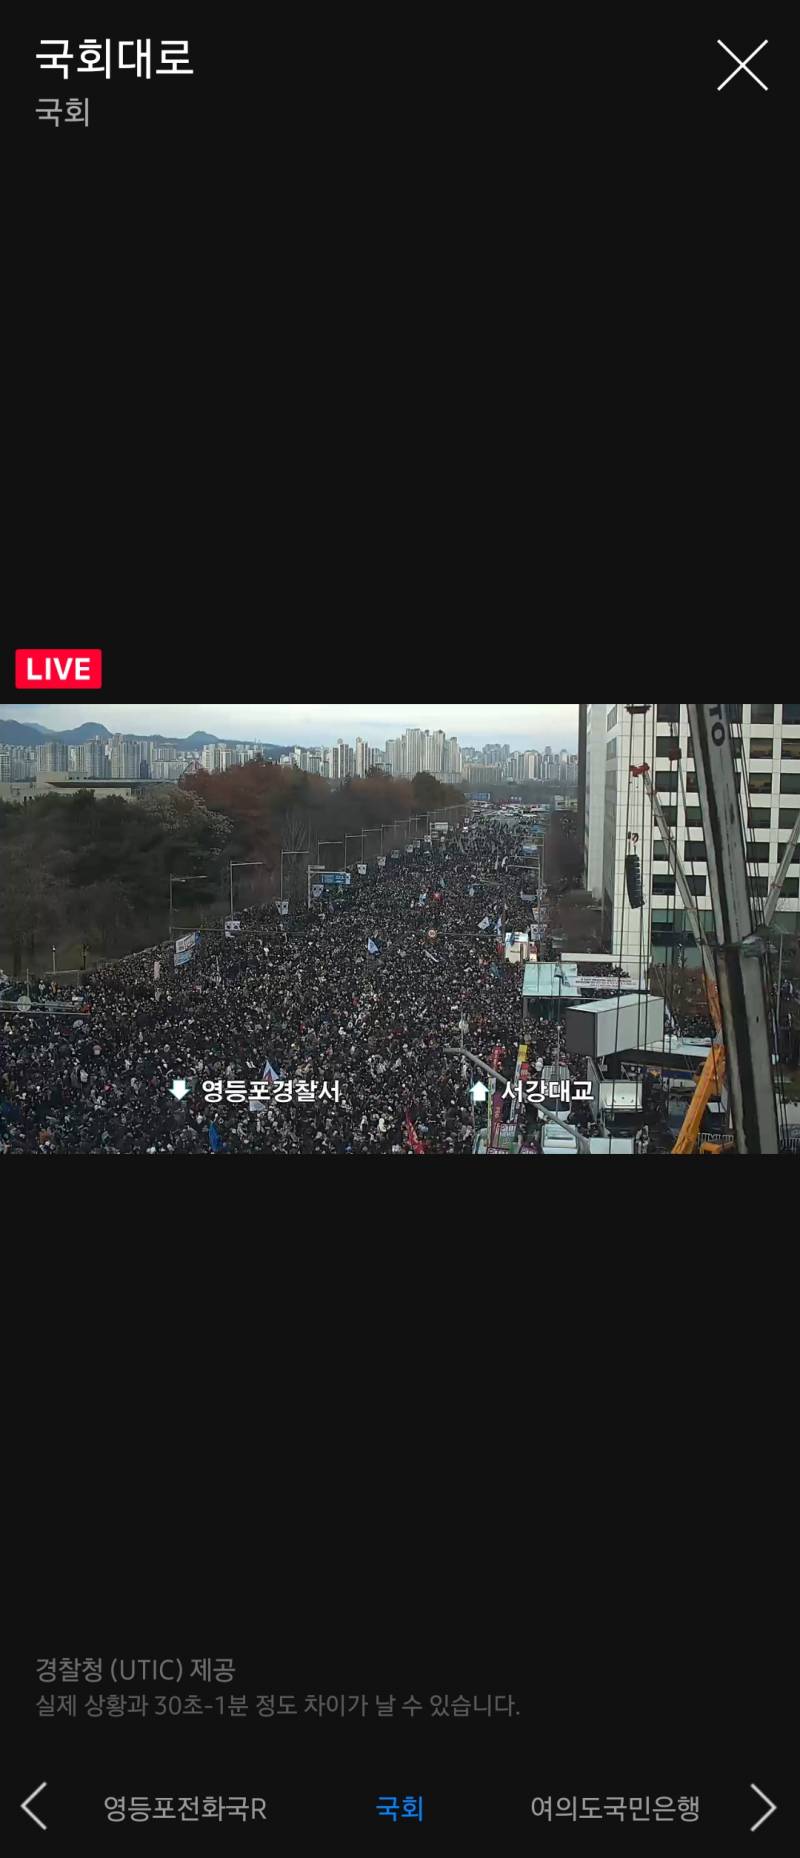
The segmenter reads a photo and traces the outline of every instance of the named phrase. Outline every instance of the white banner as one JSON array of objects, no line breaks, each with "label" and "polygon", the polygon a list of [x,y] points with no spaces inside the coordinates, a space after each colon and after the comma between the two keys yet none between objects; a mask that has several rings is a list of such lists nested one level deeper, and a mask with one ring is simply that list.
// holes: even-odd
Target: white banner
[{"label": "white banner", "polygon": [[384,868],[386,864],[386,856],[380,856],[377,861],[379,868]]},{"label": "white banner", "polygon": [[288,900],[278,900],[276,903],[276,907],[280,915],[284,916],[288,915],[289,908],[289,904]]},{"label": "white banner", "polygon": [[603,977],[582,975],[576,972],[574,979],[578,988],[594,991],[605,991],[615,993],[628,994],[639,991],[630,979],[622,980],[618,977],[611,976]]},{"label": "white banner", "polygon": [[177,940],[175,944],[174,965],[176,969],[186,964],[191,960],[198,937],[195,931]]},{"label": "white banner", "polygon": [[359,863],[357,867],[359,875],[364,876],[367,874],[367,863]]},{"label": "white banner", "polygon": [[312,885],[311,894],[313,899],[321,899],[324,893],[324,887],[321,885]]},{"label": "white banner", "polygon": [[241,923],[240,919],[232,919],[225,920],[224,927],[224,934],[227,939],[232,939],[234,935],[241,932]]},{"label": "white banner", "polygon": [[154,962],[153,978],[155,982],[159,980],[161,969],[161,963],[158,960]]}]

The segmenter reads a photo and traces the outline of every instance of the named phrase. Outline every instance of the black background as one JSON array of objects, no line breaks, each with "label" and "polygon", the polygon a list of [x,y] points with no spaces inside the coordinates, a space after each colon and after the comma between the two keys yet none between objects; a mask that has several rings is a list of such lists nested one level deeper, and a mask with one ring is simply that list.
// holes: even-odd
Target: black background
[{"label": "black background", "polygon": [[[782,1806],[759,1836],[775,1848],[790,1836],[781,1664],[785,1595],[783,1266],[761,1193],[690,1178],[691,1204],[676,1186],[666,1237],[653,1245],[656,1213],[585,1187],[500,1208],[488,1188],[432,1178],[420,1193],[362,1194],[328,1279],[331,1228],[265,1189],[254,1213],[234,1206],[230,1189],[149,1193],[128,1250],[115,1188],[81,1197],[63,1267],[65,1195],[36,1180],[37,1253],[30,1277],[19,1255],[8,1266],[20,1329],[14,1433],[19,1562],[14,1578],[11,1831],[40,1839],[15,1803],[47,1777],[51,1827],[102,1851],[131,1832],[88,1819],[89,1801],[111,1792],[274,1791],[284,1852],[424,1839],[438,1851],[512,1852],[631,1833],[530,1820],[533,1793],[700,1792],[705,1816],[679,1834],[704,1850],[750,1848],[754,1780]],[[759,341],[751,310],[781,299],[790,58],[769,46],[754,63],[770,94],[742,74],[716,94],[730,66],[717,35],[744,57],[771,29],[755,7],[697,26],[695,8],[653,20],[433,24],[428,20],[209,16],[159,25],[47,15],[20,37],[18,88],[25,182],[13,198],[26,377],[20,497],[30,524],[20,642],[103,643],[111,696],[136,701],[248,688],[285,693],[291,669],[341,665],[344,616],[375,672],[401,642],[414,686],[449,691],[466,647],[440,636],[471,611],[481,574],[496,601],[508,596],[508,563],[528,534],[536,421],[593,336],[647,399],[677,348],[696,416]],[[259,1688],[283,1690],[514,1691],[518,1722],[433,1724],[423,1740],[393,1724],[287,1723],[299,1736],[264,1782],[262,1724],[225,1724],[199,1758],[194,1726],[146,1727],[137,1761],[138,1725],[36,1721],[32,1661],[49,1653],[167,1655],[175,1645],[252,1662]],[[39,36],[147,36],[189,34],[195,78],[41,83],[34,60]],[[426,1797],[423,1827],[365,1824],[374,1796],[399,1788]],[[37,96],[89,94],[90,129],[38,124]],[[536,334],[556,279],[571,318]],[[677,1828],[636,1830],[675,1849]],[[372,1754],[387,1730],[398,1754]]]},{"label": "black background", "polygon": [[[699,1794],[699,1823],[636,1827],[636,1839],[710,1851],[748,1849],[761,1786],[780,1807],[760,1836],[785,1850],[793,1833],[784,1668],[790,1515],[787,1427],[791,1354],[785,1228],[766,1216],[762,1174],[669,1173],[663,1164],[657,1203],[633,1203],[623,1174],[498,1187],[440,1169],[392,1180],[375,1168],[355,1197],[336,1178],[338,1226],[309,1193],[266,1169],[194,1180],[127,1170],[123,1210],[116,1182],[67,1167],[31,1183],[40,1235],[29,1262],[6,1261],[18,1340],[9,1476],[16,1504],[8,1665],[10,1830],[29,1835],[16,1803],[43,1780],[52,1843],[109,1851],[102,1801],[112,1793],[255,1792],[269,1799],[275,1850],[297,1855],[322,1839],[372,1854],[386,1837],[422,1837],[433,1850],[524,1853],[551,1841],[629,1839],[618,1825],[533,1822],[534,1794]],[[519,1717],[459,1722],[173,1721],[37,1720],[36,1657],[233,1656],[239,1669],[233,1692],[514,1693]],[[422,1793],[423,1826],[373,1820],[378,1793]],[[180,1828],[197,1841],[256,1838],[228,1825]],[[115,1826],[114,1840],[168,1834]]]},{"label": "black background", "polygon": [[[194,77],[141,80],[130,73],[43,86],[34,57],[41,36],[86,36],[83,16],[42,14],[20,39],[18,100],[25,172],[9,208],[19,236],[19,342],[29,359],[19,440],[21,508],[32,525],[29,600],[98,604],[109,591],[117,613],[171,609],[176,601],[237,597],[264,581],[318,599],[321,583],[417,588],[447,529],[456,560],[479,548],[492,521],[495,586],[523,539],[536,474],[536,516],[575,560],[569,516],[577,500],[595,567],[622,526],[627,571],[647,540],[660,556],[659,579],[685,584],[673,563],[677,548],[694,555],[690,582],[713,593],[727,569],[729,524],[748,539],[754,587],[764,587],[765,552],[753,534],[780,433],[780,359],[790,298],[787,223],[791,49],[758,8],[743,7],[700,27],[691,7],[659,20],[585,10],[523,23],[290,15],[271,20],[199,10],[173,30],[189,34]],[[42,126],[35,97],[60,88],[93,98],[90,129]],[[769,94],[742,74],[717,93],[730,65],[717,36],[745,56],[765,35],[771,41],[756,61]],[[118,20],[113,33],[159,38],[164,27]]]},{"label": "black background", "polygon": [[[273,309],[287,288],[287,266],[333,298],[353,270],[364,285],[398,287],[407,271],[439,273],[459,234],[470,239],[478,263],[492,237],[515,235],[530,251],[531,230],[583,190],[613,227],[623,216],[626,196],[640,209],[639,237],[671,201],[689,240],[735,212],[776,229],[786,180],[791,52],[786,32],[776,39],[764,9],[745,5],[701,25],[693,8],[675,8],[663,21],[575,8],[569,17],[493,24],[413,22],[396,12],[372,20],[332,15],[265,22],[232,8],[223,23],[198,7],[179,29],[189,36],[193,77],[139,79],[130,71],[83,79],[41,78],[35,58],[42,37],[68,34],[75,54],[87,28],[61,14],[31,28],[18,53],[30,68],[16,95],[27,117],[26,146],[34,218],[48,248],[60,235],[79,257],[87,284],[103,272],[109,252],[137,251],[148,272],[148,249],[172,269],[181,258],[206,267],[208,289],[217,298],[232,256],[254,259]],[[90,129],[43,126],[34,115],[38,95],[89,95]],[[753,66],[768,94],[742,72],[720,93],[717,87],[733,68],[718,38],[743,57],[767,39]],[[152,37],[154,71],[163,27],[120,19],[112,32],[112,57],[124,33]]]}]

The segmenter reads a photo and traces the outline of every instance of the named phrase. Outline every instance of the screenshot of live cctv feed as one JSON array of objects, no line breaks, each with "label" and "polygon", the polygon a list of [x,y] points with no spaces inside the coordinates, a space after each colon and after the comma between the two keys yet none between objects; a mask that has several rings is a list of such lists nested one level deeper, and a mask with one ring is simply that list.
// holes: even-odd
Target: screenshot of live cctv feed
[{"label": "screenshot of live cctv feed", "polygon": [[3,1159],[138,1158],[163,1170],[185,1159],[225,1168],[247,1158],[656,1159],[797,1156],[800,1145],[800,704],[583,704],[334,703],[126,699],[119,648],[30,646],[9,653],[0,726],[0,1151]]},{"label": "screenshot of live cctv feed", "polygon": [[[255,1159],[334,1156],[426,1159],[421,1187],[475,1180],[473,1158],[663,1159],[662,1186],[685,1153],[714,1181],[741,1154],[791,1155],[798,1097],[797,825],[800,789],[800,704],[271,702],[199,688],[197,697],[150,696],[111,646],[63,641],[15,646],[4,683],[0,730],[0,1147],[4,1163],[34,1157],[36,1181],[73,1182],[72,1156],[113,1158],[105,1195],[139,1156],[159,1209],[158,1183],[250,1179],[267,1218],[275,1191]],[[348,1431],[331,1450],[338,1488],[307,1527],[314,1568],[276,1571],[298,1499],[284,1502],[275,1468],[285,1393],[265,1353],[259,1403],[262,1567],[245,1628],[221,1616],[247,1583],[208,1565],[207,1506],[230,1528],[230,1553],[246,1554],[241,1478],[186,1473],[199,1395],[218,1374],[212,1328],[149,1344],[161,1304],[165,1250],[144,1335],[122,1360],[114,1227],[103,1250],[108,1309],[98,1327],[62,1321],[54,1355],[38,1333],[34,1353],[48,1404],[19,1517],[32,1557],[14,1590],[11,1846],[113,1852],[119,1843],[258,1848],[281,1855],[411,1847],[495,1857],[595,1844],[724,1852],[781,1845],[793,1812],[782,1749],[776,1435],[783,1404],[772,1377],[754,1383],[751,1326],[774,1337],[785,1297],[763,1291],[764,1201],[745,1258],[747,1317],[731,1311],[740,1233],[702,1230],[726,1268],[714,1296],[707,1369],[714,1386],[692,1413],[692,1450],[648,1420],[642,1451],[622,1447],[627,1418],[642,1407],[642,1369],[633,1369],[614,1423],[593,1431],[614,1360],[584,1384],[569,1333],[554,1380],[531,1402],[530,1384],[558,1310],[533,1300],[523,1402],[488,1420],[492,1460],[516,1439],[507,1484],[492,1488],[480,1457],[492,1393],[505,1400],[512,1364],[490,1375],[477,1336],[471,1368],[447,1385],[438,1489],[470,1432],[463,1488],[493,1534],[490,1557],[474,1565],[476,1518],[434,1517],[416,1449],[365,1456],[360,1498],[388,1518],[380,1540],[350,1522]],[[94,1483],[53,1505],[52,1435],[81,1361],[117,1432],[125,1397],[140,1401],[177,1355],[187,1404],[169,1476],[183,1509],[182,1585],[202,1574],[213,1619],[164,1605],[175,1539],[149,1484],[150,1444],[112,1450]],[[553,1207],[560,1241],[574,1204],[634,1205],[648,1222],[658,1200],[618,1174],[588,1177],[590,1200],[531,1175],[526,1205]],[[660,1391],[675,1418],[701,1286],[695,1259],[682,1289]],[[637,1246],[638,1319],[624,1335],[652,1351],[655,1315],[673,1289],[677,1251],[645,1295]],[[406,1406],[418,1388],[419,1277],[396,1275],[412,1350],[396,1378]],[[533,1233],[491,1233],[509,1304]],[[326,1591],[325,1559],[348,1543],[363,1591]],[[451,1587],[471,1572],[456,1622],[432,1591],[444,1554]],[[582,1408],[575,1442],[547,1459],[573,1390]],[[85,1421],[67,1439],[63,1470],[87,1478]],[[393,1387],[364,1375],[363,1399],[382,1416]],[[213,1263],[216,1297],[227,1290],[228,1230]],[[729,1492],[721,1475],[732,1432],[741,1446]],[[574,1268],[564,1318],[572,1330],[580,1275]],[[421,1236],[451,1247],[447,1216]],[[245,1398],[225,1439],[232,1451],[250,1405]],[[471,1394],[484,1409],[466,1428],[462,1403]],[[299,1350],[292,1388],[315,1372]],[[606,1229],[589,1233],[613,1268]],[[721,1376],[720,1340],[736,1348]],[[135,1554],[133,1526],[152,1532]]]}]

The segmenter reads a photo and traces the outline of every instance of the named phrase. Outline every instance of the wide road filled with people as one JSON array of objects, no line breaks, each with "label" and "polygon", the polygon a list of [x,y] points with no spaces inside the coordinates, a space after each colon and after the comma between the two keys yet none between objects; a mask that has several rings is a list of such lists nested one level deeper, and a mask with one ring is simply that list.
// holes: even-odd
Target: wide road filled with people
[{"label": "wide road filled with people", "polygon": [[[31,990],[32,1010],[20,1013],[0,1010],[0,1149],[6,1153],[471,1153],[475,1129],[470,1087],[476,1074],[444,1047],[460,1044],[489,1063],[498,1045],[504,1050],[498,1067],[512,1081],[518,1044],[526,1037],[531,1060],[555,1057],[556,1026],[523,1029],[521,965],[510,965],[497,950],[503,930],[524,928],[534,906],[522,902],[516,838],[503,826],[473,824],[463,838],[371,863],[343,895],[291,906],[286,917],[274,905],[242,913],[238,931],[203,934],[186,966],[175,969],[172,947],[126,958],[84,977],[72,1014],[55,1017],[35,1009],[44,1001],[71,998],[46,981]],[[174,1080],[185,1080],[186,1094],[174,1095]]]}]

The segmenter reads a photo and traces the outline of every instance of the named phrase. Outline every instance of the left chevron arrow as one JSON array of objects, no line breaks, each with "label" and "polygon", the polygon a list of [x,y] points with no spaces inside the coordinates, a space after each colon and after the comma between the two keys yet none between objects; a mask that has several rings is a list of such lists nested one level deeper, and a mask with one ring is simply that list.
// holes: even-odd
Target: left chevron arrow
[{"label": "left chevron arrow", "polygon": [[21,1810],[25,1811],[34,1822],[44,1830],[47,1830],[46,1824],[34,1813],[30,1809],[30,1802],[36,1798],[43,1790],[48,1783],[41,1783],[27,1798],[21,1805]]}]

